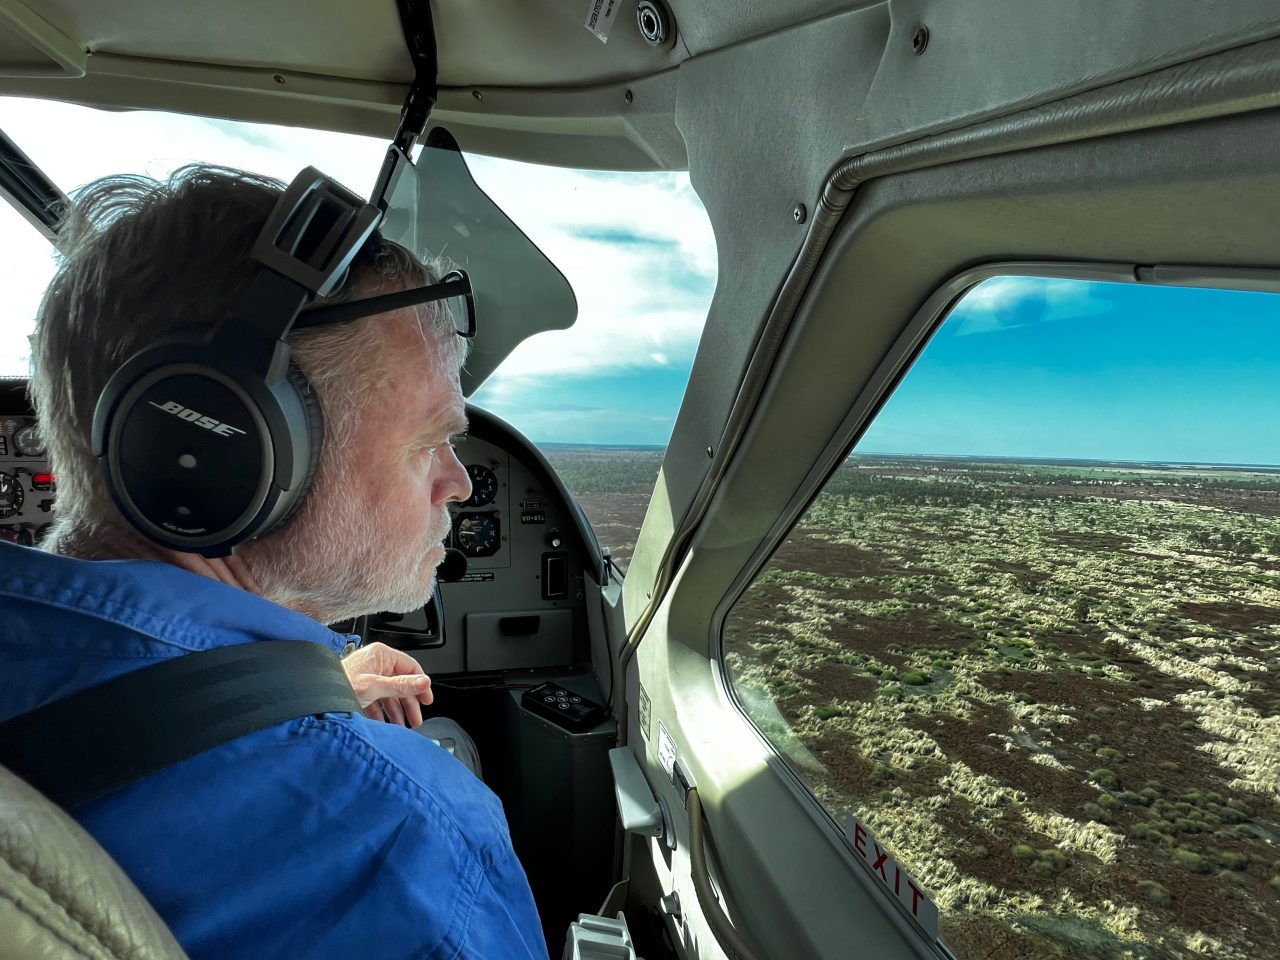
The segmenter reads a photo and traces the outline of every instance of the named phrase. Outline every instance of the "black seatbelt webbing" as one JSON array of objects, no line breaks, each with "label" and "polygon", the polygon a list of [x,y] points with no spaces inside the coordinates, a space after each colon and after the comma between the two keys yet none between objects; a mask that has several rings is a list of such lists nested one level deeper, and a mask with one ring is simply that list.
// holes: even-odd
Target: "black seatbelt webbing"
[{"label": "black seatbelt webbing", "polygon": [[337,654],[319,643],[304,641],[259,641],[178,656],[78,692],[0,724],[0,762],[66,810],[72,810],[180,762],[241,737],[303,716],[328,712],[362,712]]}]

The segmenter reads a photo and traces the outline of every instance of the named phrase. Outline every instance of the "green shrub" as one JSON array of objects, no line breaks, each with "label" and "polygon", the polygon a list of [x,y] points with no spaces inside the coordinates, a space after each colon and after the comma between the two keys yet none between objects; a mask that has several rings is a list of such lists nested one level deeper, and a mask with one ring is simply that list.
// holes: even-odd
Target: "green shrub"
[{"label": "green shrub", "polygon": [[1116,774],[1111,770],[1104,768],[1100,768],[1092,771],[1088,774],[1089,778],[1104,787],[1115,787],[1119,785],[1119,780]]},{"label": "green shrub", "polygon": [[1158,765],[1161,770],[1172,772],[1178,772],[1181,768],[1180,764],[1174,761],[1163,761]]},{"label": "green shrub", "polygon": [[1070,863],[1067,857],[1060,851],[1056,849],[1045,849],[1037,852],[1036,858],[1031,866],[1032,870],[1045,875],[1055,875],[1066,870]]},{"label": "green shrub", "polygon": [[907,670],[901,676],[901,682],[914,686],[918,686],[926,684],[930,681],[930,677],[920,670]]},{"label": "green shrub", "polygon": [[872,771],[872,779],[876,781],[885,781],[893,778],[893,769],[887,762],[877,760],[874,764]]},{"label": "green shrub", "polygon": [[1101,823],[1111,823],[1113,818],[1110,813],[1099,805],[1092,802],[1087,802],[1082,805],[1082,810],[1089,819]]},{"label": "green shrub", "polygon": [[823,705],[815,707],[815,715],[822,720],[828,720],[842,715],[844,710],[840,707],[832,705]]},{"label": "green shrub", "polygon": [[1035,699],[1031,694],[1024,692],[1019,692],[1014,695],[1013,699],[1018,703],[1029,704],[1035,703]]},{"label": "green shrub", "polygon": [[1174,864],[1190,872],[1202,873],[1208,871],[1209,867],[1201,855],[1183,847],[1179,847],[1172,853],[1172,860]]},{"label": "green shrub", "polygon": [[1095,755],[1100,759],[1110,761],[1119,760],[1122,756],[1121,752],[1111,747],[1101,747],[1095,751]]},{"label": "green shrub", "polygon": [[1249,858],[1244,854],[1234,851],[1223,851],[1217,855],[1218,862],[1225,868],[1229,870],[1243,870],[1249,865]]},{"label": "green shrub", "polygon": [[1033,859],[1037,856],[1034,848],[1027,844],[1018,844],[1013,849],[1014,856],[1020,859]]},{"label": "green shrub", "polygon": [[1157,882],[1148,880],[1138,882],[1137,887],[1142,896],[1151,902],[1164,904],[1172,901],[1173,897],[1170,890]]}]

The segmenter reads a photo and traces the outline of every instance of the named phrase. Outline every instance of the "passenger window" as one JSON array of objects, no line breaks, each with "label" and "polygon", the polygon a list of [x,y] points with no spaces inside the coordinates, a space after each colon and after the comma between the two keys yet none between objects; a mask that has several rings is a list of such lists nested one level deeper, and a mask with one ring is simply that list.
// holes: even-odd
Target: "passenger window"
[{"label": "passenger window", "polygon": [[868,832],[849,844],[876,839],[938,904],[942,938],[960,958],[1280,956],[1280,484],[1280,299],[1273,294],[1005,276],[976,285],[959,301],[850,454],[730,614],[724,632],[725,664],[740,707],[842,827],[851,814]]}]

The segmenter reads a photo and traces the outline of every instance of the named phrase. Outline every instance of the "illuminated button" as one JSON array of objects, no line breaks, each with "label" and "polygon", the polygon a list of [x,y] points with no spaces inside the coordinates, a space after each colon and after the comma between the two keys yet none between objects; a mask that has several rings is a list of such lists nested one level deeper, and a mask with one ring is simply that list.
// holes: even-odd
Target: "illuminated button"
[{"label": "illuminated button", "polygon": [[187,469],[192,469],[196,467],[198,462],[195,456],[188,453],[186,454],[182,454],[178,459],[179,465]]},{"label": "illuminated button", "polygon": [[560,710],[566,710],[570,709],[569,704],[561,702],[557,705]]},{"label": "illuminated button", "polygon": [[556,697],[549,695],[544,697],[545,702],[552,703],[556,701]]},{"label": "illuminated button", "polygon": [[577,704],[577,703],[581,703],[581,697],[577,696],[572,696],[569,698],[570,702]]}]

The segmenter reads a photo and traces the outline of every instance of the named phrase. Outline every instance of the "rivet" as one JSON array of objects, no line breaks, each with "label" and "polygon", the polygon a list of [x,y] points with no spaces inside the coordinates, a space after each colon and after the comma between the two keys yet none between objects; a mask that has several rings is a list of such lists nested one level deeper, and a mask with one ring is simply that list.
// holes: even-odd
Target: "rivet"
[{"label": "rivet", "polygon": [[624,99],[627,104],[632,104],[634,99],[633,90],[627,89],[624,94]]},{"label": "rivet", "polygon": [[274,81],[278,84],[285,84],[286,80],[284,76],[280,74],[274,74],[273,77]]},{"label": "rivet", "polygon": [[477,89],[472,89],[472,95],[475,100],[479,101],[483,99],[483,95],[481,91]]},{"label": "rivet", "polygon": [[710,445],[706,449],[706,453],[709,458],[713,458],[713,449]]},{"label": "rivet", "polygon": [[914,32],[911,40],[913,52],[916,56],[922,55],[925,51],[929,42],[929,33],[928,28],[923,24],[919,24]]},{"label": "rivet", "polygon": [[807,210],[804,204],[797,204],[793,210],[793,220],[798,224],[803,224],[807,218]]}]

